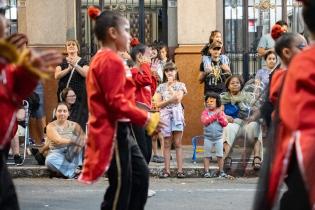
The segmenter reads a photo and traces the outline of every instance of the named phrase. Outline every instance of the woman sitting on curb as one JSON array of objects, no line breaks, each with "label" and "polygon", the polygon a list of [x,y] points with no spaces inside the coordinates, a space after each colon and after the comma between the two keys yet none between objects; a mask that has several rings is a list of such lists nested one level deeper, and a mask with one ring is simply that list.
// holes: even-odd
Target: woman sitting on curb
[{"label": "woman sitting on curb", "polygon": [[82,165],[82,148],[84,145],[84,141],[85,135],[80,125],[74,122],[67,120],[69,116],[69,111],[67,105],[62,102],[57,105],[56,112],[56,120],[48,124],[46,128],[47,138],[49,142],[49,146],[50,150],[48,155],[46,158],[46,165],[49,170],[67,178],[75,178],[80,172],[76,170],[78,166]]}]

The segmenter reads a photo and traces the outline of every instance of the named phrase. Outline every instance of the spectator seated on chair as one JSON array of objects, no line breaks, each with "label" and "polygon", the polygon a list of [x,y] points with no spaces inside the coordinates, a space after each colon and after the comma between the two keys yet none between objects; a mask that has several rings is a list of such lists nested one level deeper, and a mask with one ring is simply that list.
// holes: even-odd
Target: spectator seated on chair
[{"label": "spectator seated on chair", "polygon": [[80,165],[82,165],[82,149],[84,145],[84,141],[85,135],[80,125],[74,122],[67,120],[69,116],[69,112],[68,108],[66,104],[61,102],[57,105],[56,112],[56,120],[48,124],[46,128],[47,138],[49,142],[49,152],[46,158],[46,165],[49,170],[60,175],[64,177],[70,178],[74,178],[81,172],[77,170]]},{"label": "spectator seated on chair", "polygon": [[235,138],[239,135],[243,135],[246,137],[246,141],[248,145],[254,147],[254,156],[253,165],[254,169],[260,169],[261,161],[261,148],[262,144],[261,139],[258,140],[260,126],[259,126],[258,122],[250,121],[248,117],[249,115],[249,111],[246,104],[250,104],[249,101],[251,98],[250,94],[242,90],[243,84],[243,80],[241,76],[237,75],[233,75],[226,80],[226,86],[227,92],[221,94],[221,100],[224,107],[224,111],[227,116],[228,123],[227,127],[224,128],[223,135],[225,154],[225,167],[230,168],[232,160],[229,155],[232,144],[233,145]]}]

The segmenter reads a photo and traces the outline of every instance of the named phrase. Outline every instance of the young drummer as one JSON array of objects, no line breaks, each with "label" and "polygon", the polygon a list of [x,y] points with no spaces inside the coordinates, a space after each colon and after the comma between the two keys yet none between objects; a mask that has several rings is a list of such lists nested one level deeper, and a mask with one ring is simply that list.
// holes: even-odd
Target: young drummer
[{"label": "young drummer", "polygon": [[21,53],[20,51],[25,45],[27,41],[27,37],[20,34],[16,34],[8,38],[4,37],[6,25],[6,20],[4,16],[5,12],[5,4],[3,0],[0,0],[0,117],[1,121],[0,132],[0,209],[18,210],[19,207],[14,187],[6,165],[6,158],[10,145],[10,141],[14,134],[14,127],[16,120],[16,111],[22,105],[22,100],[27,98],[32,92],[38,81],[41,77],[48,77],[47,73],[51,72],[50,66],[55,66],[62,61],[61,55],[54,51],[38,53],[25,48]]},{"label": "young drummer", "polygon": [[147,198],[148,188],[148,167],[135,140],[131,130],[131,123],[145,126],[150,136],[158,125],[159,117],[158,113],[151,114],[136,107],[135,102],[135,88],[131,73],[129,69],[124,67],[122,58],[117,54],[118,50],[123,52],[127,50],[130,42],[129,23],[127,19],[111,11],[107,11],[101,12],[97,7],[90,7],[88,12],[90,17],[95,20],[95,26],[94,31],[97,38],[101,44],[101,48],[94,57],[87,76],[87,84],[88,102],[90,114],[88,125],[88,138],[83,171],[79,179],[83,182],[90,183],[96,181],[106,170],[109,180],[109,186],[104,196],[101,209],[138,210],[144,209]]}]

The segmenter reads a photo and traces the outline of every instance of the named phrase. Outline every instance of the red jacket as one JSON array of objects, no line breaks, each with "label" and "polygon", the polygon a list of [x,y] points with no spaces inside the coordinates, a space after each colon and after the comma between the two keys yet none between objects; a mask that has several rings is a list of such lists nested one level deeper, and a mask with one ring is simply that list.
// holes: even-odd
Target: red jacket
[{"label": "red jacket", "polygon": [[278,101],[281,89],[283,82],[284,79],[287,71],[286,69],[279,69],[273,74],[272,79],[270,83],[270,89],[269,98],[270,102],[274,105],[277,105],[277,101]]},{"label": "red jacket", "polygon": [[16,109],[22,105],[22,100],[27,98],[31,94],[37,83],[38,77],[34,75],[30,72],[21,67],[17,67],[11,64],[7,64],[5,60],[1,59],[0,64],[0,117],[1,121],[0,132],[0,149],[13,138],[14,134],[13,130],[16,122]]},{"label": "red jacket", "polygon": [[156,82],[155,78],[151,75],[151,71],[150,66],[148,63],[144,63],[140,65],[140,69],[136,68],[138,67],[131,68],[132,76],[136,86],[136,93],[135,91],[136,98],[136,102],[141,104],[145,106],[149,109],[151,109],[151,107],[152,97],[154,93],[156,88],[156,84],[154,85]]},{"label": "red jacket", "polygon": [[315,205],[315,177],[314,179],[315,164],[315,95],[314,91],[315,87],[315,60],[314,56],[315,52],[315,45],[313,47],[302,52],[293,59],[287,72],[280,102],[280,115],[281,123],[277,130],[277,145],[275,145],[275,157],[272,163],[270,177],[268,192],[268,202],[273,205],[278,192],[287,172],[292,151],[294,144],[296,150],[297,158],[302,177],[305,183],[305,186],[308,192],[310,203],[313,208]]},{"label": "red jacket", "polygon": [[88,124],[88,132],[87,147],[85,153],[85,157],[83,170],[79,178],[80,181],[90,183],[94,181],[101,176],[109,167],[112,156],[115,138],[116,126],[119,119],[128,119],[133,123],[140,125],[144,125],[148,119],[148,113],[140,109],[135,106],[135,98],[134,94],[135,90],[135,86],[132,80],[132,76],[130,71],[124,68],[122,59],[114,52],[108,49],[105,49],[98,52],[93,59],[87,76],[86,83],[88,99],[88,103],[90,114]]}]

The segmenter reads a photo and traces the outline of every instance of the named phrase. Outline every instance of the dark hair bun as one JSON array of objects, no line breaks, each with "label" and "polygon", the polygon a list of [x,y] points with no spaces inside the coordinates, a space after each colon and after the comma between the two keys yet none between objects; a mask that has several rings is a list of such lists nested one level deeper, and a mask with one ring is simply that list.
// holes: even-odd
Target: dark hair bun
[{"label": "dark hair bun", "polygon": [[93,19],[94,20],[98,19],[96,18],[101,14],[101,10],[97,7],[95,6],[92,6],[88,7],[88,13],[89,17]]},{"label": "dark hair bun", "polygon": [[140,44],[140,40],[139,42],[138,38],[135,37],[131,39],[130,46],[133,47],[134,47]]},{"label": "dark hair bun", "polygon": [[272,27],[271,33],[271,37],[275,40],[277,40],[284,32],[285,34],[285,31],[280,25],[276,24]]}]

